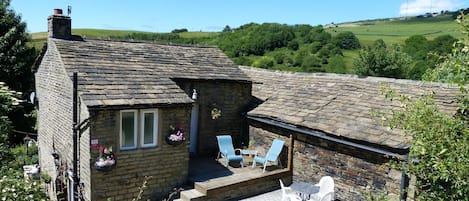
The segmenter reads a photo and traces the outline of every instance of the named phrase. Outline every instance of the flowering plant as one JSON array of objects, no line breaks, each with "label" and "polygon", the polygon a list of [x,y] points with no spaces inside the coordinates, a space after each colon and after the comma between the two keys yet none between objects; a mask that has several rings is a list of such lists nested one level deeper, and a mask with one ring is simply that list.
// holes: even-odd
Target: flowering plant
[{"label": "flowering plant", "polygon": [[171,126],[170,125],[171,131],[167,137],[166,138],[167,143],[173,145],[179,144],[186,140],[185,135],[185,133],[181,127],[181,125],[179,125],[178,128],[173,128],[175,127]]},{"label": "flowering plant", "polygon": [[112,167],[115,165],[115,157],[112,151],[112,146],[108,147],[99,146],[99,156],[96,161],[95,164],[96,168],[99,170],[103,170],[103,168],[107,168]]}]

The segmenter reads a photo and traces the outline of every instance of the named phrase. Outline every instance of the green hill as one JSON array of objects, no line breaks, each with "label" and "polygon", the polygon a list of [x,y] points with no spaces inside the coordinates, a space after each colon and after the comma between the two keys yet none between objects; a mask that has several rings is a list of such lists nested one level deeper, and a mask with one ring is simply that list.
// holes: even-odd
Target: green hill
[{"label": "green hill", "polygon": [[[414,35],[422,35],[431,40],[436,37],[444,35],[450,35],[455,38],[460,38],[459,26],[454,19],[453,13],[443,15],[428,17],[393,18],[384,19],[367,20],[345,23],[340,23],[333,26],[328,25],[322,26],[298,25],[284,25],[273,23],[260,25],[253,23],[246,24],[229,32],[193,32],[171,33],[158,33],[122,30],[72,29],[72,34],[88,38],[100,38],[144,40],[151,40],[165,42],[210,45],[218,46],[237,63],[241,65],[266,66],[274,69],[294,71],[321,71],[332,72],[353,73],[353,60],[358,54],[358,49],[351,50],[343,49],[340,54],[344,57],[333,64],[342,65],[344,69],[339,71],[325,69],[329,61],[331,52],[338,52],[329,45],[326,51],[311,50],[317,48],[317,41],[326,40],[327,36],[307,36],[313,32],[323,32],[323,30],[334,38],[340,33],[351,32],[357,37],[362,47],[370,45],[376,40],[381,39],[387,44],[403,44],[406,39]],[[31,45],[38,49],[42,47],[48,35],[44,32],[31,34],[32,38]],[[320,65],[306,70],[302,64],[305,51],[312,57],[304,59],[312,65]],[[297,43],[296,48],[290,46],[292,42]],[[321,37],[315,39],[310,37]],[[324,42],[319,48],[325,45]],[[300,63],[296,59],[301,59]],[[293,32],[294,37],[290,36]]]},{"label": "green hill", "polygon": [[450,35],[456,38],[462,37],[461,36],[460,28],[452,16],[448,14],[439,16],[423,18],[412,17],[407,19],[403,18],[395,18],[372,20],[338,24],[338,27],[334,28],[329,28],[328,31],[332,34],[345,31],[351,31],[358,37],[362,45],[367,45],[378,39],[383,39],[388,44],[396,43],[401,44],[409,37],[413,35],[423,35],[430,39],[434,38],[441,35]]}]

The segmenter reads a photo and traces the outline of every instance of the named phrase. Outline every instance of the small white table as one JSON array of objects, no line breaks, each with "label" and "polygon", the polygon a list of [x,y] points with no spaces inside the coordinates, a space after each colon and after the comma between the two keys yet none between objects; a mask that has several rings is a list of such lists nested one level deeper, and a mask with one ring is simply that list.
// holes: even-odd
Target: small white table
[{"label": "small white table", "polygon": [[315,194],[319,192],[319,186],[317,186],[313,184],[305,182],[293,182],[290,186],[292,190],[298,193],[299,193],[303,200],[305,200],[309,199],[312,194]]},{"label": "small white table", "polygon": [[240,152],[240,153],[243,157],[243,163],[244,161],[244,157],[248,155],[252,155],[253,156],[252,160],[250,161],[248,161],[252,163],[254,159],[255,156],[257,156],[257,150],[242,149]]},{"label": "small white table", "polygon": [[241,151],[242,156],[243,155],[252,155],[256,156],[257,154],[257,150],[243,149]]}]

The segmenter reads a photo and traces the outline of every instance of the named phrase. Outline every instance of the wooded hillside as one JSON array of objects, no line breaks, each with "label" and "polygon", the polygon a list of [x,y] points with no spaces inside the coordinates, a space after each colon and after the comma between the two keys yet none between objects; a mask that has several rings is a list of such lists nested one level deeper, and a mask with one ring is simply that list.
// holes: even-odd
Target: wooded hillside
[{"label": "wooded hillside", "polygon": [[[164,42],[209,45],[219,46],[236,64],[281,70],[311,72],[349,73],[356,74],[360,72],[355,64],[360,57],[360,51],[372,51],[389,54],[389,51],[398,51],[408,55],[411,59],[403,66],[399,66],[399,73],[390,77],[415,79],[419,79],[426,70],[433,67],[439,56],[449,53],[455,40],[460,37],[460,31],[455,20],[456,14],[451,12],[431,17],[421,17],[382,19],[345,23],[313,26],[309,25],[290,25],[274,23],[267,23],[261,24],[249,23],[233,29],[227,25],[221,32],[188,32],[186,28],[177,29],[169,33],[83,29],[74,29],[73,34],[91,38],[105,38],[125,40],[148,40]],[[39,49],[46,38],[46,33],[34,33],[32,44]],[[387,73],[383,74],[369,72],[363,75],[391,76]],[[379,49],[375,48],[377,41],[382,41],[384,46]],[[380,66],[376,68],[386,68],[386,66]],[[386,59],[385,55],[379,59]]]}]

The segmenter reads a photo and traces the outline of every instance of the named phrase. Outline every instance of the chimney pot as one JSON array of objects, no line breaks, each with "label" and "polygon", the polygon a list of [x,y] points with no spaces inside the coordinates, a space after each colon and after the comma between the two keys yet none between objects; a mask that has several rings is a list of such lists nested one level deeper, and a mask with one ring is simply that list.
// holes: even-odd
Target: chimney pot
[{"label": "chimney pot", "polygon": [[62,15],[63,13],[62,9],[54,9],[53,12],[54,15]]}]

